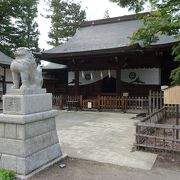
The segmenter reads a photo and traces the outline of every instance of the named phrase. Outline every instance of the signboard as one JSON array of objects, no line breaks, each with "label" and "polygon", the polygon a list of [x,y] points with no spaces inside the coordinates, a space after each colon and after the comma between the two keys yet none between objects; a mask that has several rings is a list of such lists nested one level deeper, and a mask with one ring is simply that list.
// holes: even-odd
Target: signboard
[{"label": "signboard", "polygon": [[124,92],[123,95],[123,97],[128,97],[129,93],[128,92]]},{"label": "signboard", "polygon": [[88,102],[88,108],[91,109],[92,107],[92,102]]},{"label": "signboard", "polygon": [[180,85],[175,85],[177,86],[173,86],[168,88],[164,90],[164,104],[180,104]]}]

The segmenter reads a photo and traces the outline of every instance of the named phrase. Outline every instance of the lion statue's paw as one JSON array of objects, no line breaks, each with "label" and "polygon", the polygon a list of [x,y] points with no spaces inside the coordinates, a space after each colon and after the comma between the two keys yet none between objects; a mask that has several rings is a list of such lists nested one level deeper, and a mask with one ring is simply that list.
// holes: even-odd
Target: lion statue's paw
[{"label": "lion statue's paw", "polygon": [[26,89],[28,89],[30,87],[26,85],[21,85],[20,88],[21,90]]},{"label": "lion statue's paw", "polygon": [[18,85],[15,85],[11,86],[11,89],[18,89],[20,87]]}]

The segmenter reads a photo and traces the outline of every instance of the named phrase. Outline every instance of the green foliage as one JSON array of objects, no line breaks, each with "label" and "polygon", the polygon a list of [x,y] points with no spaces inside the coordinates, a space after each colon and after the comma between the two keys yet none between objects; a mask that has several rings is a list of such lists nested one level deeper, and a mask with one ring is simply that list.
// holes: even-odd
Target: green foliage
[{"label": "green foliage", "polygon": [[12,50],[13,50],[18,47],[23,46],[29,47],[32,49],[38,49],[38,38],[37,23],[34,22],[34,19],[37,15],[37,4],[38,0],[0,0],[0,51],[1,51],[8,55],[12,56]]},{"label": "green foliage", "polygon": [[172,79],[172,84],[176,84],[180,85],[180,67],[175,68],[177,69],[172,70],[170,78]]},{"label": "green foliage", "polygon": [[38,42],[39,38],[38,37],[39,33],[38,29],[38,25],[35,19],[37,16],[37,10],[38,0],[22,0],[22,3],[20,7],[19,8],[21,12],[15,22],[16,25],[18,29],[19,38],[19,42],[17,44],[18,47],[27,47],[31,49],[33,51],[37,51],[39,50],[38,46]]},{"label": "green foliage", "polygon": [[109,11],[107,10],[105,10],[104,14],[104,18],[110,18]]},{"label": "green foliage", "polygon": [[[179,41],[180,39],[180,4],[179,0],[126,0],[112,0],[110,1],[114,2],[123,7],[129,7],[129,10],[133,10],[137,13],[143,10],[144,10],[144,6],[147,2],[151,5],[152,11],[148,15],[143,17],[137,16],[137,17],[142,19],[143,21],[142,25],[137,31],[133,33],[132,37],[130,37],[131,43],[133,43],[140,40],[143,42],[146,47],[151,45],[150,44],[159,40],[158,35],[158,34],[163,35],[173,36],[178,39],[176,40]],[[180,67],[179,67],[172,71],[171,75],[172,83],[176,84],[180,82]],[[175,56],[175,61],[180,62],[180,43],[175,47],[173,49],[172,55]]]},{"label": "green foliage", "polygon": [[143,5],[149,1],[147,0],[109,0],[116,3],[120,6],[123,7],[129,7],[129,10],[133,10],[137,12],[138,12],[143,10]]},{"label": "green foliage", "polygon": [[75,34],[76,30],[79,26],[84,20],[86,18],[86,14],[84,10],[81,10],[81,5],[78,3],[74,3],[73,1],[57,0],[49,0],[49,3],[51,15],[49,15],[46,17],[51,19],[51,30],[49,33],[49,38],[52,40],[47,43],[54,46],[57,46],[65,42],[71,37]]},{"label": "green foliage", "polygon": [[17,17],[17,16],[20,12],[18,8],[20,4],[21,0],[0,0],[0,51],[4,52],[5,54],[12,55],[11,50],[11,49],[15,47],[15,43],[18,39],[17,34],[17,30],[14,26],[12,19]]},{"label": "green foliage", "polygon": [[172,55],[176,56],[175,57],[175,59],[174,60],[178,62],[180,62],[180,42],[178,45],[173,48]]},{"label": "green foliage", "polygon": [[13,171],[9,170],[0,169],[0,180],[14,180],[15,178],[15,174],[17,174]]},{"label": "green foliage", "polygon": [[[178,67],[171,72],[171,76],[170,77],[172,80],[172,84],[179,84],[180,86],[180,66]],[[173,48],[172,55],[176,57],[175,58],[174,61],[179,62],[180,62],[180,42],[178,45]]]}]

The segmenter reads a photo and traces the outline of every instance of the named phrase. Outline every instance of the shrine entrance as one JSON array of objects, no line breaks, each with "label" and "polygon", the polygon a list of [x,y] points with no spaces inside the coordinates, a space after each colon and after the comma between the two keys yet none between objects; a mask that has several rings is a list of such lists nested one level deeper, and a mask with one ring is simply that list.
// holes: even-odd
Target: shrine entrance
[{"label": "shrine entrance", "polygon": [[104,78],[102,84],[102,92],[105,93],[116,93],[116,79],[113,77],[108,77],[108,76]]}]

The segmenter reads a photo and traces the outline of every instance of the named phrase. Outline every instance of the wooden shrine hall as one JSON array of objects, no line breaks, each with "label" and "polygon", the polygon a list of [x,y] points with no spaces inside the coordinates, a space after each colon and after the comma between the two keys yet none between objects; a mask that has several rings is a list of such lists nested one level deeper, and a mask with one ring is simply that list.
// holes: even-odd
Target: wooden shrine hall
[{"label": "wooden shrine hall", "polygon": [[136,19],[135,14],[126,16],[90,21],[85,22],[81,24],[75,35],[64,44],[42,52],[42,59],[51,62],[66,65],[66,68],[60,69],[53,69],[45,71],[46,75],[52,76],[55,80],[45,80],[45,86],[50,92],[56,93],[70,95],[82,95],[86,97],[102,95],[123,95],[123,93],[133,96],[147,96],[150,90],[160,90],[161,85],[170,85],[170,71],[178,66],[177,62],[175,63],[171,54],[171,49],[178,41],[172,37],[166,36],[159,36],[159,41],[146,48],[142,44],[142,42],[138,42],[132,45],[129,42],[129,38],[141,25],[142,21]]},{"label": "wooden shrine hall", "polygon": [[4,54],[4,53],[0,51],[0,100],[2,100],[2,95],[6,93],[7,89],[11,87],[10,86],[12,85],[12,80],[10,68],[10,65],[13,59],[10,57]]}]

